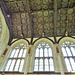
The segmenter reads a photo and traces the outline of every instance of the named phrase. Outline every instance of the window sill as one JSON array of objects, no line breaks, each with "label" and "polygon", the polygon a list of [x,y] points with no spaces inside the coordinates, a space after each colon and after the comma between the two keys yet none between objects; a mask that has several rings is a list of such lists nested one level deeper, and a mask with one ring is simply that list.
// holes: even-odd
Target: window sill
[{"label": "window sill", "polygon": [[11,71],[13,72],[5,71],[7,72],[0,71],[0,74],[4,73],[7,74],[24,74],[24,72],[19,72],[17,71],[15,72]]}]

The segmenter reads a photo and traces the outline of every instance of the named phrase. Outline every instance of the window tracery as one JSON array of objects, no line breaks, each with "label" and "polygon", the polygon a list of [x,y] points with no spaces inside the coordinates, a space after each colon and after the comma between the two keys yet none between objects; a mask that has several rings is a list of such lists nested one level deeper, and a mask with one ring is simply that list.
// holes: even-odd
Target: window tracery
[{"label": "window tracery", "polygon": [[37,47],[36,46],[35,55],[34,67],[34,71],[54,71],[54,65],[53,60],[52,49],[50,45],[48,43],[42,42],[43,43],[39,43]]},{"label": "window tracery", "polygon": [[65,41],[65,43],[63,43],[61,47],[62,47],[62,51],[65,61],[67,68],[67,69],[69,72],[74,71],[75,71],[75,44],[68,41]]},{"label": "window tracery", "polygon": [[7,63],[5,67],[4,71],[17,71],[22,72],[23,67],[24,63],[25,55],[26,57],[27,46],[22,43],[21,44],[16,46],[10,53]]}]

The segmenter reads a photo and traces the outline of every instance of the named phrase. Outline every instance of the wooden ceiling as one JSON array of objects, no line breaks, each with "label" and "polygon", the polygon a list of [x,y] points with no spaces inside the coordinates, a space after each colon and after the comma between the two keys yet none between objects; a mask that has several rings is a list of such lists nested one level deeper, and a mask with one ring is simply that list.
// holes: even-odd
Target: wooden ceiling
[{"label": "wooden ceiling", "polygon": [[40,37],[44,35],[44,37],[64,36],[65,32],[67,31],[70,36],[71,36],[75,35],[75,0],[2,0],[1,3],[1,4],[5,4],[2,6],[6,8],[3,10],[9,14],[6,15],[10,14],[10,17],[8,21],[11,22],[8,25],[9,29],[12,34],[12,38],[21,38],[21,37],[25,38]]}]

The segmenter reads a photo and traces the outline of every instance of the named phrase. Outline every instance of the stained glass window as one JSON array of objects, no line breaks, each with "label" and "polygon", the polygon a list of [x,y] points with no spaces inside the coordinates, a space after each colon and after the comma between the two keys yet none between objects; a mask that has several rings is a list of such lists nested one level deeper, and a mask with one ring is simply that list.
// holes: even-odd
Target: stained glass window
[{"label": "stained glass window", "polygon": [[65,43],[63,43],[61,47],[62,47],[62,51],[65,61],[67,68],[68,72],[75,71],[75,44],[68,41],[65,41]]},{"label": "stained glass window", "polygon": [[37,47],[36,46],[35,55],[34,67],[34,71],[54,71],[54,64],[53,60],[52,49],[50,45],[48,43],[42,42],[43,43],[39,43]]},{"label": "stained glass window", "polygon": [[19,44],[21,45],[18,45],[11,51],[6,65],[4,71],[17,71],[22,72],[23,67],[24,63],[25,55],[26,57],[27,46],[23,44]]}]

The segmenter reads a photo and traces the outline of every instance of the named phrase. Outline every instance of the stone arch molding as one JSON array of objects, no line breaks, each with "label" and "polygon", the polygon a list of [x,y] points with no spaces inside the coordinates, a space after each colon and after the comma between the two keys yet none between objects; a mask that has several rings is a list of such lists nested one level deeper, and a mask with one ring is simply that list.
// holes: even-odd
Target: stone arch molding
[{"label": "stone arch molding", "polygon": [[59,46],[63,45],[61,44],[64,43],[66,41],[71,41],[69,42],[75,43],[75,39],[70,37],[66,37],[62,38],[59,42]]},{"label": "stone arch molding", "polygon": [[[28,42],[26,40],[22,39],[21,39],[17,41],[12,44],[9,48],[5,56],[3,63],[1,67],[2,71],[5,67],[5,65],[10,55],[12,50],[18,45],[22,43],[27,46],[27,48],[26,55],[24,60],[26,61],[27,59],[27,54],[29,49],[28,46]],[[25,70],[25,65],[26,63],[25,61],[24,68]],[[6,61],[6,62],[5,63],[5,61]],[[4,65],[4,66],[3,67],[3,65]]]},{"label": "stone arch molding", "polygon": [[0,56],[3,51],[4,50],[5,50],[7,43],[8,45],[9,37],[9,30],[6,23],[4,16],[2,13],[1,7],[0,10],[0,14],[1,26],[0,41]]},{"label": "stone arch molding", "polygon": [[53,47],[53,42],[48,39],[44,38],[42,38],[38,40],[34,43],[34,47],[36,47],[39,43],[44,42],[48,43],[49,45]]},{"label": "stone arch molding", "polygon": [[12,44],[10,48],[13,48],[17,46],[17,45],[22,43],[27,45],[27,49],[28,47],[28,42],[26,40],[22,39],[21,39],[17,41]]},{"label": "stone arch molding", "polygon": [[30,71],[33,72],[34,62],[34,60],[35,50],[39,43],[43,42],[48,43],[51,47],[53,51],[54,49],[53,42],[48,39],[44,38],[40,38],[42,39],[37,40],[32,47],[31,51],[32,49],[31,54],[32,55],[31,60],[32,60],[31,63],[32,64],[30,68]]}]

